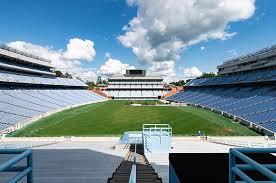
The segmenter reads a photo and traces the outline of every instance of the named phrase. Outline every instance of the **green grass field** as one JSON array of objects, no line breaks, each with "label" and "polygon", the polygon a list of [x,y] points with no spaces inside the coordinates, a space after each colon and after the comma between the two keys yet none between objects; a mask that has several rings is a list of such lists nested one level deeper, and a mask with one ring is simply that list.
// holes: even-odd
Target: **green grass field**
[{"label": "green grass field", "polygon": [[204,130],[207,135],[258,135],[253,131],[244,126],[240,125],[229,119],[209,111],[191,106],[183,107],[170,107],[146,106],[138,107],[127,105],[127,101],[109,101],[105,102],[87,105],[63,111],[37,121],[26,127],[11,134],[10,136],[97,136],[120,135],[125,131],[141,130],[143,123],[168,123],[172,126],[174,135],[195,135],[197,131]]}]

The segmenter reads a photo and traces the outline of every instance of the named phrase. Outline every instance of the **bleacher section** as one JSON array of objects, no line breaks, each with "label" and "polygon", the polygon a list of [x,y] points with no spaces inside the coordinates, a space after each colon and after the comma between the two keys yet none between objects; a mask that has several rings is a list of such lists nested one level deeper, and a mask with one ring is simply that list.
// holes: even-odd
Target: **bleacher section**
[{"label": "bleacher section", "polygon": [[163,96],[164,94],[162,90],[129,90],[111,90],[107,92],[108,97],[109,96],[112,96],[117,99],[126,99],[124,98],[128,97],[128,99],[137,99],[137,98],[141,99],[158,98],[158,96]]},{"label": "bleacher section", "polygon": [[168,100],[176,102],[183,102],[205,107],[219,111],[231,115],[235,118],[239,118],[249,122],[248,124],[257,128],[262,128],[272,132],[276,132],[276,86],[247,86],[243,87],[239,86],[211,86],[209,87],[192,87],[178,93],[168,98]]},{"label": "bleacher section", "polygon": [[0,133],[9,133],[29,123],[46,115],[48,115],[61,110],[85,104],[97,102],[105,100],[105,97],[99,95],[91,91],[87,90],[87,85],[80,80],[55,77],[52,68],[50,61],[3,45],[0,45]]},{"label": "bleacher section", "polygon": [[0,132],[9,127],[16,128],[20,124],[33,118],[59,109],[66,108],[81,104],[95,102],[100,101],[104,99],[103,97],[98,95],[93,92],[86,90],[81,90],[51,89],[47,90],[39,89],[19,89],[15,90],[7,89],[0,89]]},{"label": "bleacher section", "polygon": [[188,85],[186,86],[197,86],[216,85],[222,85],[237,84],[250,83],[263,82],[267,82],[276,81],[276,70],[271,70],[269,71],[263,71],[250,73],[238,75],[228,76],[224,76],[206,79],[200,79],[192,80],[186,84]]},{"label": "bleacher section", "polygon": [[[145,70],[131,70],[127,70],[125,75],[115,75],[109,78],[108,86],[106,90],[106,94],[112,98],[114,99],[125,100],[123,99],[130,100],[141,100],[156,99],[160,98],[165,95],[167,91],[164,86],[163,82],[163,78],[162,78],[158,76],[147,76]],[[140,74],[135,73],[131,74],[132,71],[135,72],[140,72]]]},{"label": "bleacher section", "polygon": [[76,79],[57,78],[55,77],[45,77],[19,74],[20,73],[14,73],[2,71],[0,71],[0,82],[17,83],[27,84],[46,85],[65,86],[75,86],[86,87],[87,85],[81,81]]},{"label": "bleacher section", "polygon": [[[219,72],[223,74],[213,78],[196,79],[192,80],[185,85],[185,90],[167,98],[169,101],[182,102],[206,108],[232,118],[269,135],[276,133],[276,55],[275,46],[270,49],[264,49],[256,53],[261,53],[261,57],[255,56],[251,56],[245,59],[243,57],[234,59],[234,61],[226,62],[220,66],[218,66]],[[242,70],[243,72],[237,72],[236,66],[239,71]],[[253,62],[255,66],[250,67]],[[264,60],[266,64],[263,64]],[[233,64],[230,67],[229,64]]]}]

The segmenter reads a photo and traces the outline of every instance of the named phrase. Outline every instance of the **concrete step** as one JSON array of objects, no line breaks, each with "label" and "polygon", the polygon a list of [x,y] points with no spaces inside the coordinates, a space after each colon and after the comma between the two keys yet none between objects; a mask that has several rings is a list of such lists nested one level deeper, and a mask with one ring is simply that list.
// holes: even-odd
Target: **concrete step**
[{"label": "concrete step", "polygon": [[[136,179],[155,179],[159,177],[155,174],[136,174]],[[112,178],[117,179],[121,178],[125,178],[129,179],[129,176],[131,175],[127,174],[119,174],[117,173],[113,175]]]},{"label": "concrete step", "polygon": [[[139,174],[147,174],[154,173],[156,172],[152,169],[153,170],[140,170],[136,173]],[[130,173],[129,169],[125,169],[125,170],[120,169],[115,172],[117,173],[129,173],[130,175]]]},{"label": "concrete step", "polygon": [[[138,154],[136,158],[136,182],[139,183],[162,183],[162,181],[155,172],[153,168],[148,162],[145,156],[141,154]],[[128,183],[133,164],[133,161],[132,163],[134,153],[130,151],[127,155],[125,160],[123,160],[112,175],[112,177],[108,179],[108,183]]]},{"label": "concrete step", "polygon": [[[139,183],[161,183],[163,182],[159,179],[137,179],[136,182]],[[129,181],[129,179],[112,179],[108,180],[108,183],[128,183]]]},{"label": "concrete step", "polygon": [[[138,169],[141,170],[145,170],[143,169],[147,170],[154,169],[150,166],[138,166],[140,165],[136,166],[137,171]],[[130,168],[131,170],[132,165],[122,165],[118,167],[117,170],[120,169],[129,169]]]}]

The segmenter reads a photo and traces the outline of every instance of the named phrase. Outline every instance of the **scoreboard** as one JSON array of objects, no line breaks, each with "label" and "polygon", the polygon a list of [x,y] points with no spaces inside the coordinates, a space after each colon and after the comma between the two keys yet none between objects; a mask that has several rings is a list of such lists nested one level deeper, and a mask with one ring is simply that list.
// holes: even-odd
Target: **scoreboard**
[{"label": "scoreboard", "polygon": [[136,69],[132,69],[130,70],[126,70],[126,75],[133,76],[145,76],[146,74],[146,70]]}]

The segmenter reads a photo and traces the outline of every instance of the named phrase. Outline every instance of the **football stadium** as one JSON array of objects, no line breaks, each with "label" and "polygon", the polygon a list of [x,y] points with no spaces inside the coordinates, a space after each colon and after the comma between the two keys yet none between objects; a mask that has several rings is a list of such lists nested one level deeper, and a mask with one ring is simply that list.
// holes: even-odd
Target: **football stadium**
[{"label": "football stadium", "polygon": [[[124,24],[122,30],[125,34],[114,38],[126,48],[130,48],[141,64],[125,63],[112,57],[117,53],[127,59],[128,52],[124,55],[110,42],[114,37],[114,33],[106,37],[95,33],[95,40],[102,39],[113,53],[104,53],[105,63],[92,69],[86,68],[96,57],[93,41],[71,38],[66,49],[55,49],[49,45],[45,47],[21,41],[0,43],[0,183],[162,183],[276,183],[276,45],[266,41],[260,49],[252,45],[252,49],[243,49],[235,43],[236,32],[228,32],[230,22],[245,20],[254,15],[255,1],[246,0],[242,3],[231,1],[221,0],[210,2],[182,0],[183,7],[175,0],[152,5],[151,1],[133,0],[128,2],[107,1],[94,3],[93,14],[80,3],[75,5],[65,2],[51,12],[63,16],[71,14],[74,18],[63,20],[62,35],[69,35],[70,31],[79,33],[86,20],[84,17],[105,16],[107,12],[119,13],[120,20],[115,16],[110,20],[104,20],[110,23],[116,19],[116,24]],[[226,59],[222,59],[212,68],[215,72],[200,72],[197,68],[187,69],[184,64],[174,65],[180,58],[182,50],[188,52],[186,59],[213,58],[206,54],[213,45],[215,49],[214,54]],[[218,49],[228,41],[236,47],[221,54]],[[194,45],[205,42],[200,48],[201,57],[195,54],[189,54],[189,49],[194,50]],[[74,11],[60,13],[60,8],[69,4],[74,7]],[[262,13],[246,26],[251,26],[257,22],[261,22],[266,13]],[[177,75],[177,70],[193,71],[192,75]],[[135,17],[126,25],[120,21],[130,17],[135,12]],[[98,13],[98,3],[108,4],[109,8],[104,8]],[[218,12],[224,12],[215,17],[222,17],[228,20],[218,20],[213,17]],[[171,74],[171,66],[179,67]],[[105,26],[100,22],[94,21],[96,25]],[[30,37],[34,38],[39,35],[39,31]],[[56,18],[50,19],[58,26]],[[51,29],[45,36],[57,30]],[[231,57],[222,56],[230,52]],[[200,30],[202,24],[204,31],[199,34]],[[77,14],[84,14],[80,19]],[[113,26],[104,28],[108,31]],[[97,51],[103,47],[99,44]],[[195,10],[197,16],[191,13]],[[22,25],[22,35],[25,29]],[[103,55],[100,50],[97,54]],[[74,26],[70,28],[71,21]],[[210,28],[211,23],[215,28]]]}]

